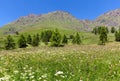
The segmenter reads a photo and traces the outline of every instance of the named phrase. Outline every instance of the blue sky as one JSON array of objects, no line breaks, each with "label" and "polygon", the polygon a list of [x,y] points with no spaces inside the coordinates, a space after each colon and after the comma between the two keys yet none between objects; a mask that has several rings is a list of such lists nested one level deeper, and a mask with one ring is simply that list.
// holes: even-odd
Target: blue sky
[{"label": "blue sky", "polygon": [[21,16],[26,16],[26,15],[34,13],[35,14],[42,14],[58,10],[63,10],[69,12],[74,16],[80,19],[88,19],[92,20],[99,16],[100,15],[108,11],[113,10],[119,8],[120,8],[120,0],[0,0],[0,26],[1,26],[15,20]]}]

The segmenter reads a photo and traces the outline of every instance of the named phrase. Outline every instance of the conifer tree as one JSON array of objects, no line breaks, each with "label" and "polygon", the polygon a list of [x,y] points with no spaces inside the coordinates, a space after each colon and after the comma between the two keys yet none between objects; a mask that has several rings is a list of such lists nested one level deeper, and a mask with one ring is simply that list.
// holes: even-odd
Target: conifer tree
[{"label": "conifer tree", "polygon": [[105,45],[105,42],[107,42],[107,32],[106,27],[101,27],[100,37],[99,37],[102,45]]},{"label": "conifer tree", "polygon": [[42,42],[44,42],[47,46],[48,42],[50,42],[50,38],[52,37],[52,31],[50,30],[45,30],[47,31],[43,31],[41,34],[41,38]]},{"label": "conifer tree", "polygon": [[65,34],[63,37],[62,43],[65,44],[69,43],[68,42],[68,40]]},{"label": "conifer tree", "polygon": [[27,46],[27,42],[25,37],[23,36],[25,35],[21,35],[19,40],[18,41],[19,48],[26,48]]},{"label": "conifer tree", "polygon": [[72,38],[72,43],[75,44],[76,44],[76,39],[74,35]]},{"label": "conifer tree", "polygon": [[113,26],[111,29],[111,33],[115,33],[115,28]]},{"label": "conifer tree", "polygon": [[15,49],[16,44],[15,43],[14,39],[9,35],[7,38],[6,42],[5,43],[5,48],[6,50]]},{"label": "conifer tree", "polygon": [[108,27],[105,27],[107,33],[109,33]]},{"label": "conifer tree", "polygon": [[39,44],[38,35],[34,35],[33,37],[32,46],[39,46]]},{"label": "conifer tree", "polygon": [[98,28],[95,27],[96,28],[93,28],[92,34],[93,32],[96,36],[98,32]]},{"label": "conifer tree", "polygon": [[79,33],[75,33],[77,34],[73,37],[72,43],[75,44],[80,44],[81,42],[80,36]]},{"label": "conifer tree", "polygon": [[76,44],[80,44],[81,43],[81,39],[80,38],[79,33],[76,33],[76,37],[75,35],[76,40]]},{"label": "conifer tree", "polygon": [[115,41],[120,41],[120,30],[118,31],[116,31],[115,34]]},{"label": "conifer tree", "polygon": [[50,38],[51,43],[51,47],[52,46],[58,47],[61,46],[61,35],[57,29],[53,32],[51,39]]},{"label": "conifer tree", "polygon": [[31,35],[28,35],[27,39],[27,43],[30,44],[32,44],[32,39]]},{"label": "conifer tree", "polygon": [[38,34],[36,34],[36,38],[40,43],[40,35]]}]

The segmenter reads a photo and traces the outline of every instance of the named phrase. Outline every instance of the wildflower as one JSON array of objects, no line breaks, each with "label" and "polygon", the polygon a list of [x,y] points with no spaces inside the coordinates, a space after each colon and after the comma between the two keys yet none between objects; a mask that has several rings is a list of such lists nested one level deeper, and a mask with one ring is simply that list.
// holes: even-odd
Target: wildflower
[{"label": "wildflower", "polygon": [[56,76],[63,74],[63,72],[61,71],[59,71],[55,73],[55,77]]},{"label": "wildflower", "polygon": [[14,73],[16,74],[20,71],[15,70]]},{"label": "wildflower", "polygon": [[40,77],[45,78],[47,77],[47,74],[45,74]]}]

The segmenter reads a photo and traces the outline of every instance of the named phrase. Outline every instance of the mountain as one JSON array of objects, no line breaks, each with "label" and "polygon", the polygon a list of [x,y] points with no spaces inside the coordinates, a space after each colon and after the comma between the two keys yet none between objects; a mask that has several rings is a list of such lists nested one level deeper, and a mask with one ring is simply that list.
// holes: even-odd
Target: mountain
[{"label": "mountain", "polygon": [[[72,30],[83,31],[87,31],[92,28],[89,27],[90,22],[91,24],[91,21],[85,20],[84,21],[80,20],[79,20],[73,16],[69,13],[64,11],[53,11],[55,12],[46,13],[48,14],[43,14],[39,15],[31,14],[30,15],[21,17],[15,21],[4,26],[0,29],[0,30],[4,31],[2,33],[6,34],[15,33],[17,31],[22,32],[31,31],[38,30],[36,31],[43,29],[52,28],[56,28],[66,30]],[[88,23],[89,23],[89,24],[85,24]]]},{"label": "mountain", "polygon": [[120,24],[120,9],[115,9],[117,10],[113,10],[105,13],[98,17],[94,22],[98,24],[95,25],[99,25],[97,26],[101,25],[109,27],[115,26],[113,27],[119,28]]},{"label": "mountain", "polygon": [[64,11],[56,11],[45,14],[35,15],[37,14],[29,14],[31,15],[21,17],[17,19],[17,20],[10,23],[6,25],[1,28],[0,29],[0,34],[12,34],[16,32],[16,31],[21,32],[35,32],[40,31],[44,29],[52,29],[57,28],[62,30],[77,31],[91,31],[93,27],[100,26],[108,26],[106,27],[111,28],[113,26],[117,28],[119,28],[120,24],[120,9],[115,9],[117,10],[113,10],[105,13],[99,16],[99,17],[92,21],[90,20],[80,20],[76,18],[69,13]]}]

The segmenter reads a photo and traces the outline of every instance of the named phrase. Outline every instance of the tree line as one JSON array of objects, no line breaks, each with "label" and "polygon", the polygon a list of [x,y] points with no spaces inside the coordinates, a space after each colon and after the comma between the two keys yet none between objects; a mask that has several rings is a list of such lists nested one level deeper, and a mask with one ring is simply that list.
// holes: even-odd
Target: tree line
[{"label": "tree line", "polygon": [[99,35],[100,43],[100,44],[105,45],[105,44],[108,40],[108,36],[106,35],[110,32],[116,34],[115,35],[115,41],[120,42],[120,27],[117,31],[115,28],[116,27],[111,27],[111,30],[109,31],[107,27],[103,26],[101,26],[93,28],[92,33],[96,34],[94,35]]},{"label": "tree line", "polygon": [[36,34],[32,36],[33,35],[28,35],[26,36],[22,34],[22,36],[21,34],[16,44],[14,37],[13,39],[13,36],[9,35],[7,37],[5,41],[4,49],[5,48],[7,50],[14,49],[18,47],[19,48],[25,48],[29,46],[30,45],[34,47],[39,46],[40,44],[40,42],[42,42],[46,45],[49,45],[53,47],[59,47],[64,46],[69,43],[67,42],[70,40],[72,40],[72,43],[75,44],[81,44],[81,38],[78,32],[74,35],[70,35],[69,37],[66,35],[65,34],[63,35],[57,30],[59,29],[54,29],[56,30],[48,30],[41,32],[40,36],[39,34]]}]

